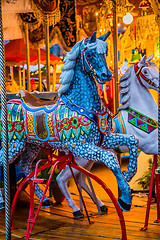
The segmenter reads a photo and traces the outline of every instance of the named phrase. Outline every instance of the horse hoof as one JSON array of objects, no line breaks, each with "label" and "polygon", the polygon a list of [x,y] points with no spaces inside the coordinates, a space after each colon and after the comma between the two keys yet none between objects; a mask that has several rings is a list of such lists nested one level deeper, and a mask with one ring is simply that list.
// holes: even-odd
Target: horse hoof
[{"label": "horse hoof", "polygon": [[43,200],[42,207],[51,207],[53,204],[53,202],[49,200],[45,200],[44,202]]},{"label": "horse hoof", "polygon": [[77,219],[84,218],[84,214],[79,210],[80,211],[73,212],[74,219]]},{"label": "horse hoof", "polygon": [[124,202],[120,197],[118,200],[118,203],[122,210],[126,211],[130,211],[131,205],[132,204],[128,204]]},{"label": "horse hoof", "polygon": [[107,213],[108,211],[108,207],[107,207],[104,205],[100,207],[101,212],[103,213]]}]

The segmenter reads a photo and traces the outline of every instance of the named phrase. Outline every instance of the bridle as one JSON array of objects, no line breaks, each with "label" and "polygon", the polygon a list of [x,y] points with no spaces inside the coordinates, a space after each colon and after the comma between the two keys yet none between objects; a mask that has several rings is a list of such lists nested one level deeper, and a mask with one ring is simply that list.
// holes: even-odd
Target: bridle
[{"label": "bridle", "polygon": [[[93,68],[88,59],[86,53],[87,45],[86,47],[86,42],[87,38],[83,40],[82,43],[81,47],[82,53],[82,64],[83,70],[93,77],[94,77],[100,81],[101,81],[101,80],[97,74],[96,75],[96,70]],[[86,61],[87,68],[85,67],[85,63]]]},{"label": "bridle", "polygon": [[140,84],[144,87],[145,87],[141,80],[141,78],[146,81],[146,82],[152,86],[156,87],[155,83],[151,80],[145,77],[141,71],[144,66],[140,65],[142,66],[138,67],[138,63],[137,62],[134,66],[135,73]]}]

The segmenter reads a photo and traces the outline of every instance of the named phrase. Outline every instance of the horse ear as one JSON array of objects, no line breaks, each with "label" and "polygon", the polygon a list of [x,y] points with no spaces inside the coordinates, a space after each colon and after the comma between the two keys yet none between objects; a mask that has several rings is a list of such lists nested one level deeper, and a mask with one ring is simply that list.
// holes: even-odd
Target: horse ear
[{"label": "horse ear", "polygon": [[93,32],[92,36],[90,38],[89,43],[93,43],[96,42],[96,32],[97,31]]},{"label": "horse ear", "polygon": [[107,41],[106,40],[110,35],[111,31],[108,31],[107,33],[103,35],[98,38],[99,39],[103,41]]},{"label": "horse ear", "polygon": [[139,63],[142,65],[145,64],[146,60],[146,55],[144,55],[140,61]]},{"label": "horse ear", "polygon": [[149,58],[146,59],[147,63],[148,61],[149,63],[150,59],[151,61],[154,55],[153,53]]}]

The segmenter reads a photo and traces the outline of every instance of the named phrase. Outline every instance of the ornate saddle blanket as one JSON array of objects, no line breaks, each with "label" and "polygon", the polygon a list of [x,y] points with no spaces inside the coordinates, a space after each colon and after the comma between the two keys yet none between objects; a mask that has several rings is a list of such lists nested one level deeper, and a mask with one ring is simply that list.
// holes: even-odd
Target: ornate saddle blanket
[{"label": "ornate saddle blanket", "polygon": [[129,108],[126,109],[128,113],[128,122],[137,128],[149,134],[150,133],[157,128],[158,128],[158,121],[154,120],[143,114],[129,107]]},{"label": "ornate saddle blanket", "polygon": [[[24,138],[26,137],[24,129],[24,124],[22,110],[22,106],[20,101],[16,100],[12,100],[7,103],[7,111],[8,131],[8,138],[10,142],[11,142],[13,138],[16,139],[18,139],[20,141]],[[3,126],[2,125],[2,120],[1,107],[0,110],[0,139],[2,139]]]},{"label": "ornate saddle blanket", "polygon": [[67,98],[63,98],[55,104],[51,105],[37,106],[31,105],[22,98],[22,103],[24,122],[25,131],[27,138],[34,140],[49,142],[50,141],[61,141],[64,139],[70,140],[71,137],[75,138],[78,140],[80,136],[86,134],[87,136],[90,132],[92,127],[92,122],[97,123],[97,119],[98,117],[99,127],[101,132],[105,133],[107,129],[107,120],[109,116],[108,113],[100,115],[101,114],[96,115],[95,113],[88,111],[84,108],[78,106],[71,102]]},{"label": "ornate saddle blanket", "polygon": [[121,112],[117,112],[119,113],[117,114],[116,115],[113,119],[112,124],[112,133],[119,133],[126,134],[126,130],[124,122],[123,117],[121,114]]},{"label": "ornate saddle blanket", "polygon": [[69,108],[63,101],[59,100],[56,104],[50,105],[39,106],[39,107],[31,105],[25,102],[23,98],[22,99],[23,115],[25,124],[24,125],[27,138],[34,140],[49,142],[52,141],[60,141],[65,138],[70,140],[71,136],[78,139],[81,134],[89,134],[91,129],[91,121],[85,115],[81,115],[78,111],[72,109],[70,105]]}]

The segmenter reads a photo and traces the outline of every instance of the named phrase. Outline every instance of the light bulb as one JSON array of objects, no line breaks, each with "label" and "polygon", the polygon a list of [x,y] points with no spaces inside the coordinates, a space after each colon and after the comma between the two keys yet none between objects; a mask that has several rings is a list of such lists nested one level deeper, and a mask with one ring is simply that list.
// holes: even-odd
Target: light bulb
[{"label": "light bulb", "polygon": [[133,16],[129,13],[125,13],[127,14],[123,17],[123,22],[126,24],[130,24],[133,20]]}]

